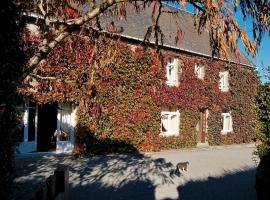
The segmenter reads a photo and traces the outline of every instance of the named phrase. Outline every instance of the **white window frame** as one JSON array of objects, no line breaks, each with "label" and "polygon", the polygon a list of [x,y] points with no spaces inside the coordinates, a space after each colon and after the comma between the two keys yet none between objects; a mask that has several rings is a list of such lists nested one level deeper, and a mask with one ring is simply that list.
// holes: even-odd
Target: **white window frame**
[{"label": "white window frame", "polygon": [[169,57],[168,60],[166,67],[166,79],[167,77],[166,84],[169,86],[177,86],[178,84],[178,58],[173,57]]},{"label": "white window frame", "polygon": [[[23,127],[23,139],[16,148],[18,152],[22,153],[26,153],[36,151],[37,149],[37,134],[38,116],[38,105],[36,102],[35,106],[31,107],[30,106],[30,102],[27,100],[26,99],[25,105],[17,107],[17,109],[20,109],[22,113],[23,117],[21,124]],[[34,140],[29,141],[29,123],[30,125],[29,117],[30,109],[35,109],[35,118],[34,128],[35,126],[34,135]]]},{"label": "white window frame", "polygon": [[[37,122],[38,118],[37,120],[38,114],[38,107],[36,103],[35,102],[35,107],[30,107],[30,101],[27,100],[24,107],[23,116],[24,135],[24,137],[23,141],[26,142],[33,142],[37,140]],[[35,128],[34,132],[34,137],[35,139],[31,141],[29,141],[29,123],[30,125],[29,117],[30,109],[34,109],[35,113],[35,122],[34,124]],[[23,107],[19,107],[17,108],[21,108]]]},{"label": "white window frame", "polygon": [[[176,136],[180,134],[180,113],[177,109],[177,111],[172,111],[174,112],[168,111],[162,111],[161,114],[161,128],[160,135],[163,136]],[[168,125],[167,123],[168,129],[168,131],[164,132],[162,130],[162,116],[164,115],[168,115],[168,118],[172,119],[170,118],[175,115],[176,115],[177,127],[178,128],[174,131],[171,130],[172,128],[170,124],[171,124],[171,120],[168,120]]]},{"label": "white window frame", "polygon": [[223,92],[228,92],[229,90],[229,71],[222,71],[224,72],[219,72],[219,78],[220,76],[219,85],[219,89]]},{"label": "white window frame", "polygon": [[[222,121],[223,127],[221,133],[222,134],[224,135],[230,132],[233,132],[233,122],[231,113],[223,113],[221,114],[222,116]],[[225,121],[227,118],[228,116],[229,118],[229,129],[225,129]]]},{"label": "white window frame", "polygon": [[204,66],[199,64],[195,64],[195,69],[194,70],[196,77],[203,80],[205,75],[205,67]]}]

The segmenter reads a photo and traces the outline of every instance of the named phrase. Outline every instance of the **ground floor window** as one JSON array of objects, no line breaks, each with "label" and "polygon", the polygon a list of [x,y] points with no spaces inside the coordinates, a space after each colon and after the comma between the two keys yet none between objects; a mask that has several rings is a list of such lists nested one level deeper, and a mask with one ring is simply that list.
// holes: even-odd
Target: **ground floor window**
[{"label": "ground floor window", "polygon": [[165,136],[178,135],[179,133],[180,119],[180,115],[179,111],[162,111],[161,114],[161,135]]},{"label": "ground floor window", "polygon": [[35,141],[36,137],[37,127],[37,106],[35,102],[27,101],[24,104],[24,105],[17,106],[17,109],[19,114],[18,119],[20,123],[18,126],[19,141],[22,142]]},{"label": "ground floor window", "polygon": [[232,121],[232,117],[230,113],[222,113],[222,118],[223,128],[221,132],[223,134],[227,134],[228,132],[232,132],[233,130]]}]

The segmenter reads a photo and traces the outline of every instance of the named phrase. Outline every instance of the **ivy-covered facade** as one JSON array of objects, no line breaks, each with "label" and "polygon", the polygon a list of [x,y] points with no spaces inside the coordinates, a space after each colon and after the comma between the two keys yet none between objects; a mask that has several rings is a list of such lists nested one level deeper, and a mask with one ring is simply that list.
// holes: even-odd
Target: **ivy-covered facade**
[{"label": "ivy-covered facade", "polygon": [[[85,154],[113,152],[146,151],[156,151],[164,149],[189,148],[199,145],[216,145],[251,142],[255,137],[254,129],[256,125],[256,112],[255,97],[257,90],[257,78],[255,68],[250,62],[233,59],[230,62],[197,52],[189,51],[166,45],[162,46],[157,49],[152,44],[142,44],[140,40],[122,36],[116,37],[106,33],[99,33],[94,30],[89,30],[82,34],[75,33],[59,44],[26,80],[24,85],[19,90],[26,100],[23,109],[22,119],[24,127],[21,133],[21,143],[19,147],[22,151],[55,149],[60,152],[69,151]],[[42,39],[36,34],[26,28],[22,33],[23,43],[25,47],[25,52],[31,52],[29,43],[37,43]]]}]

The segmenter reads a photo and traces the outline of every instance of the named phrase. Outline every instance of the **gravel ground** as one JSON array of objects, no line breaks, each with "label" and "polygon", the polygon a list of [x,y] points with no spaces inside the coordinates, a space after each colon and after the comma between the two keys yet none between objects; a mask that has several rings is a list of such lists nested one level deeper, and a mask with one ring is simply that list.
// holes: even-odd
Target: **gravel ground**
[{"label": "gravel ground", "polygon": [[[199,148],[188,150],[165,151],[161,152],[140,154],[118,154],[103,156],[94,156],[90,158],[75,158],[70,155],[59,155],[52,153],[41,153],[16,155],[15,199],[29,199],[31,195],[40,182],[44,181],[46,177],[52,174],[57,165],[62,164],[69,166],[70,179],[70,199],[124,200],[125,199],[130,200],[134,199],[149,200],[159,199],[166,200],[173,199],[202,200],[227,199],[238,200],[242,199],[247,200],[256,199],[254,187],[256,163],[252,154],[255,149],[253,145],[236,145],[217,147]],[[178,175],[174,173],[176,164],[182,161],[189,161],[188,171]]]}]

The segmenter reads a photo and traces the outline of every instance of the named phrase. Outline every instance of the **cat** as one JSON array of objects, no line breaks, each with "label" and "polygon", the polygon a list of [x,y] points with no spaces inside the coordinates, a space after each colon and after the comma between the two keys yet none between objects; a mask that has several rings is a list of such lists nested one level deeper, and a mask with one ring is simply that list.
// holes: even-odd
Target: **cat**
[{"label": "cat", "polygon": [[189,162],[187,161],[185,162],[179,162],[176,166],[176,173],[180,173],[182,171],[187,171],[187,167],[189,164]]}]

